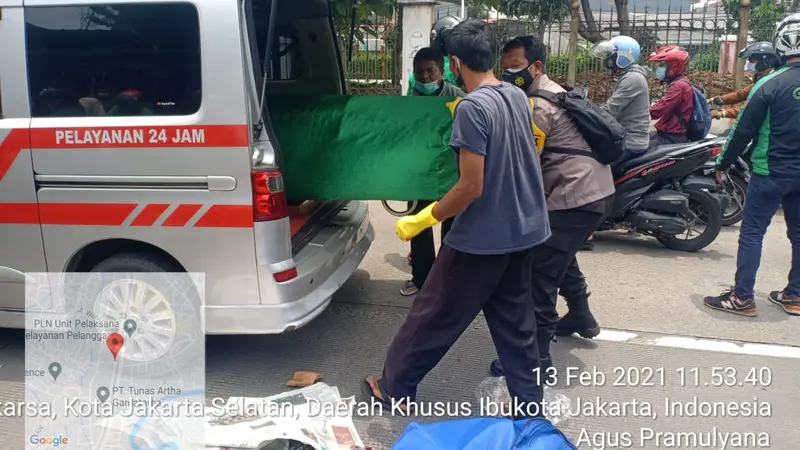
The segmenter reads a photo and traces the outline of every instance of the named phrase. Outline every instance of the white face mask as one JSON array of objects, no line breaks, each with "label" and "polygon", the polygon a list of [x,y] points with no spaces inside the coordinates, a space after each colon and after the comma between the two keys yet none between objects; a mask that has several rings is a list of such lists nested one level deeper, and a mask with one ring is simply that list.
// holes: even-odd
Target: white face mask
[{"label": "white face mask", "polygon": [[751,62],[747,62],[745,66],[745,71],[752,73],[755,73],[756,71],[756,64]]}]

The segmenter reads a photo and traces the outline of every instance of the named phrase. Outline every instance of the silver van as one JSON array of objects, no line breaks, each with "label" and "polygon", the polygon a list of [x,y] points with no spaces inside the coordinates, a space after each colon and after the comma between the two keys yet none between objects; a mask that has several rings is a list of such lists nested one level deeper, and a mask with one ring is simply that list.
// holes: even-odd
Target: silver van
[{"label": "silver van", "polygon": [[346,87],[328,0],[180,0],[0,0],[0,207],[0,327],[24,327],[24,285],[26,272],[205,272],[206,332],[210,334],[282,333],[301,327],[323,312],[335,292],[357,268],[374,239],[366,201],[303,201],[284,191],[281,170],[282,156],[293,149],[280,147],[270,126],[268,96],[299,94],[344,94]]}]

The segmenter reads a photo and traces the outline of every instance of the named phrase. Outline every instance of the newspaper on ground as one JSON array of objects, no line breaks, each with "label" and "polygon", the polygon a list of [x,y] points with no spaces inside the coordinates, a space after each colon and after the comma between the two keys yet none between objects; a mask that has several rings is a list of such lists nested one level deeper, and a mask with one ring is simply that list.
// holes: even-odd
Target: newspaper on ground
[{"label": "newspaper on ground", "polygon": [[212,407],[206,417],[207,424],[205,446],[209,448],[222,450],[233,449],[284,450],[365,450],[364,445],[352,421],[353,397],[342,399],[337,388],[323,383],[317,383],[311,386],[268,397],[232,397],[220,408]]}]

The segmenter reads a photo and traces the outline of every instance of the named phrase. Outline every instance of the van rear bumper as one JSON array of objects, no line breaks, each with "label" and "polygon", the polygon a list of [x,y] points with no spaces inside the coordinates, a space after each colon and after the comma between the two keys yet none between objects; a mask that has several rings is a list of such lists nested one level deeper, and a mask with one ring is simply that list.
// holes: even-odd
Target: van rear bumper
[{"label": "van rear bumper", "polygon": [[[327,236],[324,243],[308,246],[295,257],[299,274],[298,278],[282,283],[262,279],[262,283],[271,282],[272,286],[262,286],[262,303],[254,305],[206,305],[206,334],[275,334],[293,331],[309,323],[326,309],[335,293],[351,276],[364,258],[374,240],[375,232],[369,221],[368,206],[366,202],[351,202],[353,210],[342,214],[343,221],[332,223],[330,229],[319,237]],[[281,299],[270,303],[270,298]]]}]

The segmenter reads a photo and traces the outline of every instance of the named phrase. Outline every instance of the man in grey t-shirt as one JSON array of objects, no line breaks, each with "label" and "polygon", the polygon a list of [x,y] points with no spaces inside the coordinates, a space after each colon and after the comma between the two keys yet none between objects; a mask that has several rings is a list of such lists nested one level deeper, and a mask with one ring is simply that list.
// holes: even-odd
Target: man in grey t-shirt
[{"label": "man in grey t-shirt", "polygon": [[400,218],[395,226],[398,236],[405,240],[443,220],[456,217],[425,283],[388,350],[381,379],[367,376],[363,385],[365,392],[375,400],[402,407],[415,400],[418,384],[438,363],[473,320],[483,311],[499,356],[506,369],[506,380],[511,396],[520,407],[511,413],[516,417],[544,416],[539,409],[543,391],[536,374],[539,363],[534,305],[530,298],[532,268],[532,249],[549,238],[550,232],[539,160],[534,145],[531,107],[524,92],[496,78],[492,70],[497,57],[497,38],[490,26],[478,20],[468,20],[453,28],[445,39],[452,69],[469,92],[456,107],[451,143],[458,153],[459,181],[443,198],[416,215]]}]

